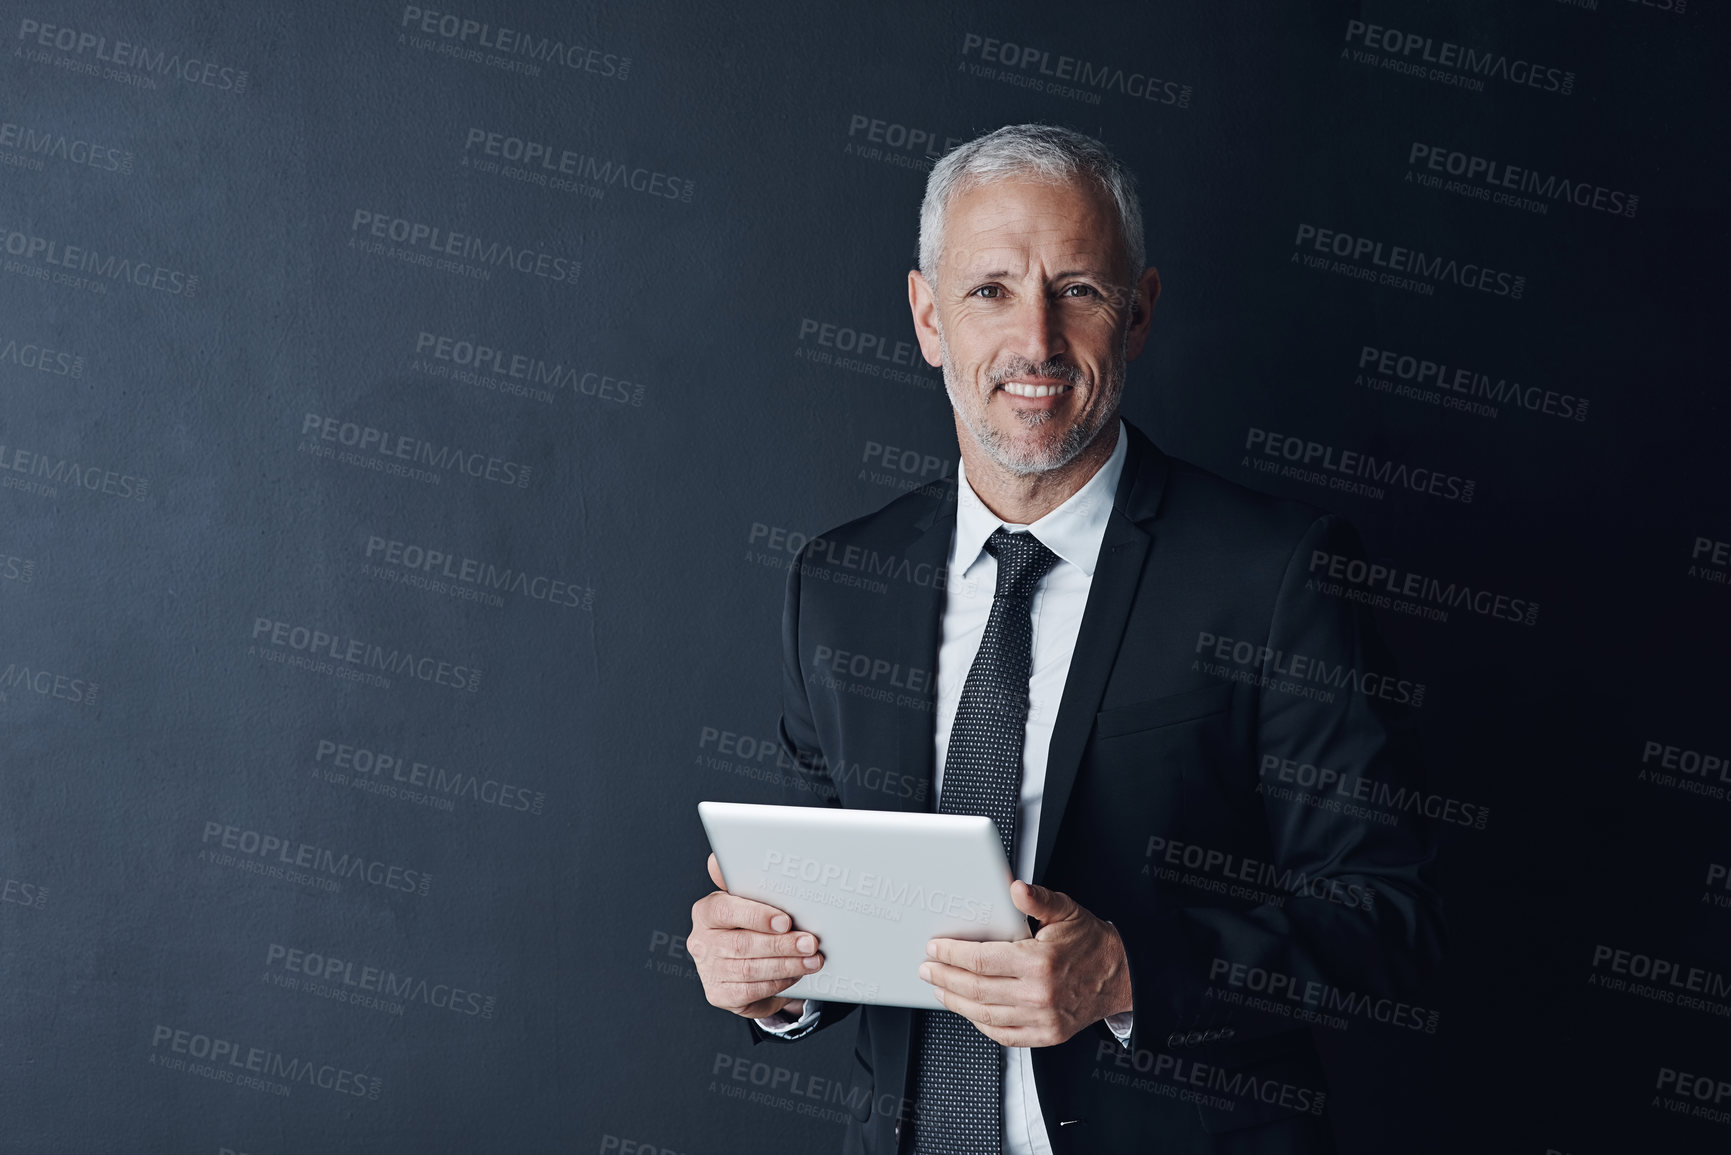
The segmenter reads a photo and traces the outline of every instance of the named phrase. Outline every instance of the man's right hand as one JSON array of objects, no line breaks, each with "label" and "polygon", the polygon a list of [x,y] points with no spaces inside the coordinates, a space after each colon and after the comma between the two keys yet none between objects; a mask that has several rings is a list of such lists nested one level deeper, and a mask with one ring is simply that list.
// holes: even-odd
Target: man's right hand
[{"label": "man's right hand", "polygon": [[685,942],[711,1004],[747,1018],[766,1018],[791,1005],[796,1014],[802,1009],[803,1000],[778,997],[779,992],[824,964],[814,934],[792,931],[792,917],[777,908],[728,893],[715,856],[712,852],[706,865],[717,890],[697,901],[692,908],[693,927]]}]

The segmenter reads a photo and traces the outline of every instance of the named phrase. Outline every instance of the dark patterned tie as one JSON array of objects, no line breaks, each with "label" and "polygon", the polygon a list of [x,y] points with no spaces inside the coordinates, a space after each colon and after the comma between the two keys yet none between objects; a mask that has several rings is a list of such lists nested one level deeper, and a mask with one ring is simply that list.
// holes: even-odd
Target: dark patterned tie
[{"label": "dark patterned tie", "polygon": [[[1036,585],[1060,559],[1029,532],[1014,533],[999,527],[984,545],[998,561],[994,598],[979,649],[966,678],[947,745],[938,812],[983,815],[993,818],[1013,868],[1032,653],[1031,599]],[[1003,1049],[962,1016],[946,1010],[916,1011],[914,1030],[914,1113],[909,1150],[920,1155],[998,1155],[1002,1144]]]}]

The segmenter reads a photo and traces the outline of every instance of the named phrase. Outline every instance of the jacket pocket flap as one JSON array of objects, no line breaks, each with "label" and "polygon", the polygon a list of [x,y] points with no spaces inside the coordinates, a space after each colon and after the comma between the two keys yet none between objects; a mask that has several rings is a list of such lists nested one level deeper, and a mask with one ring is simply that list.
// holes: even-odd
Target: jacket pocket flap
[{"label": "jacket pocket flap", "polygon": [[1229,707],[1234,683],[1222,684],[1141,701],[1099,712],[1096,716],[1094,737],[1102,738],[1129,733],[1196,719],[1225,711]]}]

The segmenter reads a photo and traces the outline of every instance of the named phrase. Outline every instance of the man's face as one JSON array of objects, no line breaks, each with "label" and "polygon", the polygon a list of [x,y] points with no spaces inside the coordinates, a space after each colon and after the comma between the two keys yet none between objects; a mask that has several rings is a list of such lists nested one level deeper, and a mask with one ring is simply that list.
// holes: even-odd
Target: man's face
[{"label": "man's face", "polygon": [[1017,475],[1045,472],[1072,462],[1118,413],[1127,361],[1141,351],[1158,279],[1151,268],[1135,282],[1124,264],[1114,207],[1105,193],[1079,181],[1060,183],[1012,177],[970,187],[950,201],[934,296],[918,272],[910,274],[910,297],[926,360],[940,365],[959,424],[992,461]]}]

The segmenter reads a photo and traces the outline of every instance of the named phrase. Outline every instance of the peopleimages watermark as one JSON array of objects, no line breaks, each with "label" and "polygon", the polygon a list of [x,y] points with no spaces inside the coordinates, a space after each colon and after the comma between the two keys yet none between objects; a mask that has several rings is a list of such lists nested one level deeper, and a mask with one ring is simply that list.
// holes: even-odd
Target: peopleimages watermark
[{"label": "peopleimages watermark", "polygon": [[935,675],[932,669],[907,665],[885,658],[847,650],[839,650],[828,645],[818,644],[813,647],[811,662],[818,674],[852,677],[882,684],[888,689],[905,691],[923,698],[932,694],[935,688]]},{"label": "peopleimages watermark", "polygon": [[465,17],[454,13],[405,4],[398,27],[425,37],[436,37],[444,43],[410,40],[415,47],[532,76],[540,76],[543,64],[557,65],[572,73],[589,74],[622,81],[628,78],[632,59],[594,47],[538,35]]},{"label": "peopleimages watermark", "polygon": [[900,771],[843,760],[830,764],[819,751],[790,754],[778,738],[760,738],[749,734],[707,725],[700,727],[699,753],[694,757],[694,764],[830,799],[836,796],[839,787],[850,784],[861,790],[886,793],[899,798],[924,801],[930,780]]},{"label": "peopleimages watermark", "polygon": [[843,155],[853,155],[920,172],[927,172],[938,158],[965,139],[932,130],[855,112],[850,117]]},{"label": "peopleimages watermark", "polygon": [[1359,353],[1357,383],[1372,389],[1479,416],[1497,417],[1499,404],[1576,422],[1586,421],[1589,405],[1588,398],[1492,376],[1475,370],[1364,344]]},{"label": "peopleimages watermark", "polygon": [[1630,951],[1600,943],[1593,945],[1593,968],[1662,985],[1668,989],[1722,998],[1731,997],[1731,978],[1721,971],[1709,970],[1703,966],[1687,966],[1672,959],[1657,958],[1639,951]]},{"label": "peopleimages watermark", "polygon": [[448,378],[464,384],[477,385],[498,392],[526,396],[546,404],[554,401],[554,390],[563,389],[602,401],[639,407],[643,404],[645,385],[595,370],[507,350],[465,338],[421,330],[417,334],[410,368],[434,378]]},{"label": "peopleimages watermark", "polygon": [[450,551],[369,534],[364,556],[369,560],[362,570],[368,576],[411,584],[424,584],[430,591],[502,606],[501,593],[514,594],[559,607],[593,610],[594,589],[576,583],[481,561]]},{"label": "peopleimages watermark", "polygon": [[14,489],[51,499],[59,497],[62,485],[74,492],[81,490],[129,500],[144,501],[151,489],[147,478],[95,464],[86,465],[74,459],[0,443],[0,488]]},{"label": "peopleimages watermark", "polygon": [[1312,550],[1305,589],[1435,621],[1449,621],[1449,610],[1462,610],[1481,617],[1530,626],[1538,624],[1539,603],[1463,583],[1450,582],[1353,556],[1322,550]]},{"label": "peopleimages watermark", "polygon": [[0,122],[0,151],[0,163],[42,171],[45,159],[55,160],[77,167],[130,175],[134,166],[134,154],[117,146],[9,120]]},{"label": "peopleimages watermark", "polygon": [[[1704,885],[1707,889],[1703,892],[1701,901],[1726,909],[1731,909],[1731,868],[1723,863],[1709,862],[1707,868]],[[1713,893],[1715,888],[1726,893]]]},{"label": "peopleimages watermark", "polygon": [[341,776],[342,783],[367,792],[386,793],[412,801],[426,801],[436,809],[451,810],[453,799],[464,799],[509,811],[541,815],[546,794],[486,776],[410,759],[406,756],[321,737],[315,743],[314,765]]},{"label": "peopleimages watermark", "polygon": [[286,1097],[295,1083],[350,1097],[378,1100],[383,1080],[339,1065],[295,1057],[269,1047],[251,1046],[233,1040],[157,1023],[152,1033],[150,1064],[181,1071]]},{"label": "peopleimages watermark", "polygon": [[1333,272],[1428,296],[1434,295],[1435,285],[1444,283],[1512,300],[1523,299],[1527,277],[1501,270],[1475,261],[1462,261],[1413,248],[1302,222],[1297,227],[1290,262],[1309,268]]},{"label": "peopleimages watermark", "polygon": [[[205,821],[200,843],[208,849],[199,851],[201,859],[220,865],[234,865],[242,861],[264,868],[263,872],[272,877],[287,877],[283,869],[317,872],[316,876],[340,886],[340,880],[358,880],[379,888],[425,897],[429,891],[432,874],[359,854],[343,852],[217,821]],[[236,862],[223,862],[211,846],[218,847],[238,857]],[[329,890],[336,886],[319,887]]]},{"label": "peopleimages watermark", "polygon": [[[439,483],[452,472],[503,486],[527,488],[533,475],[533,466],[454,445],[446,445],[308,411],[302,418],[300,451],[323,457],[334,457],[341,462]],[[344,452],[331,447],[343,446]]]},{"label": "peopleimages watermark", "polygon": [[656,1143],[632,1139],[625,1139],[607,1132],[602,1137],[598,1155],[685,1155],[670,1147],[663,1147]]},{"label": "peopleimages watermark", "polygon": [[496,1015],[497,997],[459,986],[314,951],[272,942],[266,950],[266,980],[280,987],[299,990],[349,1004],[401,1014],[406,1004],[417,1003],[465,1017],[492,1020]]},{"label": "peopleimages watermark", "polygon": [[1731,799],[1731,754],[1719,754],[1690,748],[1656,739],[1646,739],[1643,744],[1638,781],[1644,781],[1717,800]]},{"label": "peopleimages watermark", "polygon": [[32,558],[25,558],[0,551],[0,582],[11,582],[29,586],[35,581],[37,574],[37,561]]},{"label": "peopleimages watermark", "polygon": [[1731,1079],[1694,1073],[1667,1066],[1659,1066],[1654,1090],[1668,1095],[1664,1100],[1655,1095],[1653,1105],[1671,1112],[1721,1124],[1731,1124]]},{"label": "peopleimages watermark", "polygon": [[[1440,1014],[1395,998],[1350,990],[1321,980],[1308,979],[1275,969],[1216,957],[1211,960],[1208,975],[1210,998],[1336,1029],[1346,1029],[1352,1017],[1434,1035]],[[1217,992],[1216,985],[1228,988]]]},{"label": "peopleimages watermark", "polygon": [[19,259],[6,262],[6,271],[105,293],[109,284],[127,284],[172,296],[193,297],[198,293],[199,275],[150,260],[103,251],[85,244],[74,244],[0,225],[0,254]]},{"label": "peopleimages watermark", "polygon": [[[694,979],[699,976],[687,947],[685,935],[657,929],[652,931],[648,950],[650,957],[645,960],[645,970],[686,979]],[[665,959],[657,956],[666,955]]]},{"label": "peopleimages watermark", "polygon": [[[1372,887],[1307,873],[1223,850],[1158,835],[1150,835],[1144,856],[1149,860],[1142,872],[1163,881],[1178,882],[1199,889],[1261,904],[1283,906],[1286,898],[1303,897],[1322,899],[1350,908],[1369,910],[1374,906],[1375,892]],[[1183,875],[1180,870],[1195,872]]]},{"label": "peopleimages watermark", "polygon": [[1361,46],[1365,51],[1341,50],[1359,63],[1379,63],[1376,53],[1387,54],[1380,64],[1389,70],[1451,84],[1473,91],[1483,91],[1486,78],[1564,96],[1573,94],[1575,73],[1488,49],[1477,48],[1356,19],[1346,21],[1344,41]]},{"label": "peopleimages watermark", "polygon": [[651,198],[691,203],[696,185],[690,178],[672,175],[655,169],[610,159],[540,141],[473,126],[467,130],[464,143],[464,164],[529,183],[566,191],[595,190],[596,198],[612,187],[643,194]]},{"label": "peopleimages watermark", "polygon": [[1596,942],[1593,949],[1588,985],[1630,994],[1647,999],[1724,1018],[1731,1017],[1731,976],[1719,971]]},{"label": "peopleimages watermark", "polygon": [[[709,1090],[725,1096],[837,1123],[846,1123],[871,1100],[870,1089],[851,1085],[848,1081],[812,1075],[768,1062],[717,1052],[712,1066]],[[886,1094],[879,1100],[895,1100]]]},{"label": "peopleimages watermark", "polygon": [[0,346],[0,364],[10,364],[22,369],[40,372],[48,375],[78,379],[83,377],[86,361],[83,355],[56,349],[31,341],[22,341],[8,336]]},{"label": "peopleimages watermark", "polygon": [[[1615,216],[1635,218],[1639,201],[1638,195],[1587,182],[1574,180],[1554,174],[1543,175],[1531,169],[1432,144],[1414,141],[1409,148],[1407,181],[1413,181],[1417,169],[1418,183],[1472,198],[1543,214],[1548,213],[1551,203],[1561,202]],[[1458,179],[1444,183],[1444,176]]]},{"label": "peopleimages watermark", "polygon": [[[409,262],[431,266],[439,258],[472,263],[466,268],[488,275],[492,269],[502,268],[549,281],[575,285],[581,270],[581,261],[528,246],[518,246],[383,212],[356,208],[351,219],[351,243],[367,241],[369,252],[425,258]],[[404,247],[400,254],[374,242],[388,241]]]},{"label": "peopleimages watermark", "polygon": [[482,672],[479,667],[459,664],[427,655],[366,642],[361,640],[264,616],[254,618],[251,636],[255,644],[249,652],[265,653],[271,648],[299,653],[317,659],[337,663],[357,673],[370,670],[406,676],[428,683],[473,693],[479,690]]},{"label": "peopleimages watermark", "polygon": [[57,672],[26,662],[10,659],[0,671],[0,702],[7,701],[9,693],[23,691],[42,697],[93,708],[98,702],[99,683],[86,678]]},{"label": "peopleimages watermark", "polygon": [[[250,81],[247,71],[196,56],[162,50],[126,40],[111,40],[103,35],[63,25],[47,24],[34,19],[21,18],[17,40],[33,50],[51,50],[72,54],[74,60],[88,56],[90,64],[72,71],[96,70],[97,66],[106,64],[132,73],[106,73],[108,79],[134,78],[129,82],[154,89],[157,77],[234,93],[245,92]],[[54,62],[38,51],[36,55],[26,57],[41,62]]]},{"label": "peopleimages watermark", "polygon": [[[985,924],[991,920],[995,906],[990,902],[875,872],[855,872],[847,867],[768,848],[760,865],[765,884],[778,893],[793,894],[891,921],[900,921],[904,910],[919,909],[967,922]],[[784,884],[787,880],[808,885],[799,887]]]},{"label": "peopleimages watermark", "polygon": [[896,339],[861,328],[826,320],[801,317],[793,357],[814,364],[914,386],[926,390],[936,390],[942,384],[934,376],[916,370],[925,364],[915,344],[905,339]]},{"label": "peopleimages watermark", "polygon": [[1207,656],[1193,660],[1192,670],[1332,703],[1334,690],[1343,689],[1417,708],[1423,705],[1426,685],[1297,652],[1200,631],[1193,653]]},{"label": "peopleimages watermark", "polygon": [[748,543],[771,551],[748,549],[747,560],[786,569],[805,550],[806,556],[800,563],[801,576],[862,588],[875,593],[888,592],[887,579],[942,590],[948,580],[946,563],[914,562],[898,554],[886,554],[872,548],[856,545],[843,546],[830,539],[759,522],[753,522],[748,537]]},{"label": "peopleimages watermark", "polygon": [[953,475],[954,462],[947,457],[869,439],[864,444],[856,479],[900,490],[916,489],[941,483]]},{"label": "peopleimages watermark", "polygon": [[1724,585],[1731,584],[1731,542],[1697,534],[1691,550],[1691,562],[1685,575],[1711,584]]},{"label": "peopleimages watermark", "polygon": [[[1193,93],[1192,85],[1155,76],[1151,71],[1100,64],[1024,44],[971,32],[963,35],[960,68],[977,77],[996,79],[1011,85],[1096,105],[1100,104],[1103,92],[1158,105],[1188,110]],[[993,64],[1003,66],[995,70],[984,66]]]},{"label": "peopleimages watermark", "polygon": [[31,909],[40,910],[44,908],[48,897],[48,889],[38,884],[0,875],[0,903],[20,905]]},{"label": "peopleimages watermark", "polygon": [[1416,466],[1362,451],[1341,448],[1299,436],[1270,431],[1250,426],[1243,447],[1250,454],[1240,463],[1263,472],[1380,500],[1389,487],[1466,504],[1474,501],[1476,481],[1427,467]]},{"label": "peopleimages watermark", "polygon": [[1266,752],[1260,757],[1259,772],[1261,792],[1285,800],[1294,801],[1391,826],[1396,824],[1401,813],[1420,814],[1427,818],[1481,831],[1488,823],[1489,810],[1487,806],[1376,779]]},{"label": "peopleimages watermark", "polygon": [[[1225,1111],[1235,1110],[1239,1105],[1253,1101],[1320,1116],[1324,1111],[1328,1093],[1265,1076],[1142,1048],[1131,1051],[1120,1043],[1102,1040],[1097,1043],[1094,1058],[1096,1068],[1091,1078]],[[1130,1071],[1152,1078],[1132,1078]]]}]

